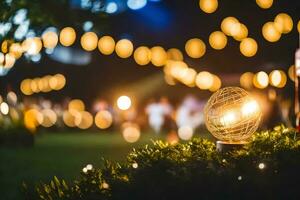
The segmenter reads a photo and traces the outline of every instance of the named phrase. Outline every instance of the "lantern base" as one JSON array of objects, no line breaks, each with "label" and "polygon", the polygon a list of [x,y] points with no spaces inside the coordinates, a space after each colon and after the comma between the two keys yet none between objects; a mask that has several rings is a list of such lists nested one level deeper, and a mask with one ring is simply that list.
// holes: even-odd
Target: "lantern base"
[{"label": "lantern base", "polygon": [[248,143],[244,141],[236,142],[231,142],[221,141],[217,141],[216,143],[216,147],[217,151],[224,153],[229,152],[234,150],[238,150],[243,148],[245,144],[246,144]]}]

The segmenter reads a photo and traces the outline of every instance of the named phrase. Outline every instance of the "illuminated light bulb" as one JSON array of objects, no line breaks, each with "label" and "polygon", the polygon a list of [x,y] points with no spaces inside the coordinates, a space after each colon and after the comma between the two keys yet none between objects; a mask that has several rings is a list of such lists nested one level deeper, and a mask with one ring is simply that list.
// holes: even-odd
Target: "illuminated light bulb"
[{"label": "illuminated light bulb", "polygon": [[295,81],[296,76],[295,69],[295,65],[291,65],[288,70],[288,74],[289,78],[293,81]]},{"label": "illuminated light bulb", "polygon": [[198,88],[199,86],[199,88],[204,90],[208,89],[212,87],[214,82],[214,78],[212,74],[206,71],[202,71],[204,72],[200,72],[196,77],[196,80],[195,81]]},{"label": "illuminated light bulb", "polygon": [[75,117],[75,124],[78,128],[83,129],[87,129],[91,127],[93,123],[93,118],[91,114],[89,112],[85,111],[81,111],[80,113],[80,117]]},{"label": "illuminated light bulb", "polygon": [[223,32],[219,31],[214,31],[216,32],[211,33],[209,37],[209,42],[212,48],[219,50],[223,49],[226,46],[227,42],[227,38],[225,34]]},{"label": "illuminated light bulb", "polygon": [[273,4],[273,0],[256,0],[257,5],[261,8],[263,9],[267,9],[270,8]]},{"label": "illuminated light bulb", "polygon": [[137,167],[138,169],[138,163],[134,163],[133,162],[132,167],[136,169]]},{"label": "illuminated light bulb", "polygon": [[250,89],[253,87],[253,80],[254,74],[250,72],[245,72],[245,73],[241,75],[240,80],[240,84],[243,88]]},{"label": "illuminated light bulb", "polygon": [[0,110],[3,115],[7,115],[9,112],[9,107],[7,103],[6,102],[2,102],[0,105]]},{"label": "illuminated light bulb", "polygon": [[117,105],[119,109],[124,110],[128,110],[131,106],[131,99],[127,96],[120,96],[117,101]]},{"label": "illuminated light bulb", "polygon": [[253,79],[253,82],[254,86],[261,89],[266,88],[269,84],[269,78],[267,73],[262,71],[261,71],[256,74],[255,75]]},{"label": "illuminated light bulb", "polygon": [[87,51],[92,51],[97,48],[98,40],[98,39],[97,35],[93,32],[87,32],[83,34],[80,41],[81,43],[82,48]]},{"label": "illuminated light bulb", "polygon": [[244,24],[240,24],[240,27],[239,32],[234,35],[233,34],[234,39],[238,41],[242,41],[244,39],[248,37],[248,29]]},{"label": "illuminated light bulb", "polygon": [[116,54],[121,58],[127,58],[131,56],[133,52],[133,45],[131,41],[127,39],[122,39],[118,41],[115,47]]},{"label": "illuminated light bulb", "polygon": [[239,24],[239,21],[234,17],[227,17],[223,19],[221,23],[221,27],[222,33],[223,31],[226,35],[231,36],[232,36],[231,34],[233,29],[235,28],[235,24]]},{"label": "illuminated light bulb", "polygon": [[149,48],[145,46],[140,46],[142,47],[139,47],[135,50],[134,55],[134,59],[136,63],[143,66],[143,65],[147,65],[151,60],[151,52]]},{"label": "illuminated light bulb", "polygon": [[115,43],[114,39],[110,36],[104,36],[100,38],[98,42],[98,48],[101,53],[105,55],[109,55],[113,53],[115,48]]},{"label": "illuminated light bulb", "polygon": [[194,133],[193,127],[192,129],[190,126],[183,126],[179,128],[178,131],[178,135],[180,139],[185,140],[190,140],[192,137]]},{"label": "illuminated light bulb", "polygon": [[168,60],[181,61],[183,60],[183,55],[181,51],[179,49],[175,48],[170,48],[172,49],[168,49],[167,52],[167,58]]},{"label": "illuminated light bulb", "polygon": [[185,45],[185,50],[188,55],[192,58],[199,58],[203,56],[205,54],[206,50],[206,46],[204,42],[201,39],[195,38],[188,40]]},{"label": "illuminated light bulb", "polygon": [[163,48],[159,46],[156,46],[151,48],[151,61],[153,65],[159,67],[165,65],[167,60],[167,54]]},{"label": "illuminated light bulb", "polygon": [[285,13],[281,13],[279,14],[275,17],[274,24],[277,30],[281,33],[286,34],[290,32],[293,28],[293,22],[292,18],[287,14]]},{"label": "illuminated light bulb", "polygon": [[215,12],[217,10],[218,6],[218,0],[199,0],[199,3],[200,9],[206,13],[210,13],[208,14]]},{"label": "illuminated light bulb", "polygon": [[247,57],[251,57],[255,55],[257,53],[258,47],[258,46],[255,40],[251,38],[246,38],[242,40],[240,44],[240,51],[243,55]]},{"label": "illuminated light bulb", "polygon": [[76,34],[75,30],[71,27],[66,27],[62,29],[60,33],[59,38],[60,43],[64,46],[70,46],[75,42],[76,38]]},{"label": "illuminated light bulb", "polygon": [[136,124],[127,123],[123,124],[123,129],[122,134],[125,141],[131,143],[137,142],[140,137],[140,130],[137,124]]},{"label": "illuminated light bulb", "polygon": [[48,31],[42,34],[42,39],[44,47],[47,48],[51,49],[55,48],[58,42],[58,36],[56,32],[52,31]]},{"label": "illuminated light bulb", "polygon": [[38,37],[31,37],[33,38],[28,38],[23,41],[22,44],[22,50],[30,55],[35,55],[39,53],[41,51],[42,47],[42,42],[40,38]]},{"label": "illuminated light bulb", "polygon": [[279,32],[275,26],[276,25],[272,22],[268,22],[264,24],[262,30],[263,37],[268,41],[270,42],[274,42],[278,41],[281,37],[281,33]]},{"label": "illuminated light bulb", "polygon": [[214,80],[213,81],[213,85],[208,89],[212,92],[214,92],[221,88],[222,84],[222,83],[219,77],[215,75],[213,75]]},{"label": "illuminated light bulb", "polygon": [[245,102],[245,103],[242,107],[242,115],[245,116],[250,116],[254,114],[255,113],[260,110],[258,103],[254,100],[249,100],[251,101]]},{"label": "illuminated light bulb", "polygon": [[85,105],[83,101],[79,99],[74,99],[70,101],[68,105],[68,109],[71,113],[74,109],[74,111],[84,111],[85,109]]},{"label": "illuminated light bulb", "polygon": [[112,124],[113,120],[113,118],[110,112],[105,110],[101,111],[100,111],[96,114],[95,119],[95,123],[97,127],[101,129],[105,129],[109,128]]},{"label": "illuminated light bulb", "polygon": [[287,77],[284,71],[280,70],[275,70],[271,72],[269,76],[270,80],[270,84],[275,87],[282,88],[286,85],[287,79]]},{"label": "illuminated light bulb", "polygon": [[33,93],[31,89],[31,81],[30,79],[26,79],[22,81],[20,85],[20,89],[23,94],[28,95],[32,95]]},{"label": "illuminated light bulb", "polygon": [[258,167],[261,171],[262,170],[266,167],[264,163],[259,163]]},{"label": "illuminated light bulb", "polygon": [[212,95],[205,106],[204,111],[205,124],[209,131],[218,139],[223,142],[232,143],[243,143],[248,140],[251,136],[257,129],[259,125],[261,118],[262,113],[260,107],[256,104],[254,99],[243,89],[238,87],[227,87],[220,89]]},{"label": "illuminated light bulb", "polygon": [[9,51],[13,56],[13,57],[17,59],[21,57],[23,52],[23,51],[22,47],[20,43],[14,43],[10,46]]},{"label": "illuminated light bulb", "polygon": [[47,127],[47,128],[52,126],[56,123],[57,119],[57,115],[56,114],[53,110],[49,109],[45,109],[41,111],[42,116],[43,114],[43,119],[41,123],[40,124],[45,127]]}]

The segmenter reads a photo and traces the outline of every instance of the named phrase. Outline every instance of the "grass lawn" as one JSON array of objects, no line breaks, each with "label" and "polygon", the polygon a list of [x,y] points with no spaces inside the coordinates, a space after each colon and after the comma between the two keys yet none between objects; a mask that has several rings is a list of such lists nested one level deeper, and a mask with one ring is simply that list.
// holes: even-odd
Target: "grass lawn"
[{"label": "grass lawn", "polygon": [[20,187],[22,182],[24,181],[30,185],[36,184],[40,181],[48,182],[54,175],[67,180],[72,180],[78,176],[81,169],[87,164],[91,164],[96,167],[100,166],[102,157],[112,160],[119,161],[125,159],[125,155],[134,147],[140,146],[146,143],[150,143],[150,139],[160,138],[152,134],[143,134],[139,142],[132,144],[126,143],[120,134],[114,133],[100,133],[83,132],[79,133],[45,133],[37,135],[34,147],[30,148],[8,148],[0,147],[0,154],[1,161],[0,168],[0,185],[1,199],[5,200],[18,199],[23,199]]}]

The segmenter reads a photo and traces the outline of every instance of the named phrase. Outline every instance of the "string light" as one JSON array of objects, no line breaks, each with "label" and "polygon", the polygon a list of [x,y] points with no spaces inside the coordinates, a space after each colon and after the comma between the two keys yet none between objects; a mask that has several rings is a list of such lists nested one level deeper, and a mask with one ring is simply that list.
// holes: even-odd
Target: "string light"
[{"label": "string light", "polygon": [[243,55],[247,57],[251,57],[255,55],[257,53],[258,47],[258,46],[255,40],[251,38],[246,38],[242,40],[240,44],[240,50]]},{"label": "string light", "polygon": [[83,34],[80,41],[81,43],[82,48],[87,51],[92,51],[97,48],[98,39],[97,35],[93,32],[87,32]]},{"label": "string light", "polygon": [[110,36],[104,36],[100,38],[98,42],[98,48],[101,53],[105,55],[109,55],[112,54],[115,48],[115,43],[114,39]]},{"label": "string light", "polygon": [[208,14],[215,12],[217,10],[218,6],[218,0],[200,0],[199,3],[200,9],[206,13],[210,13]]},{"label": "string light", "polygon": [[119,109],[124,110],[128,110],[131,106],[131,99],[127,96],[120,96],[117,101],[117,105]]},{"label": "string light", "polygon": [[142,47],[139,47],[135,50],[134,55],[134,59],[137,64],[142,65],[147,65],[151,60],[151,52],[149,48],[145,46],[140,46]]},{"label": "string light", "polygon": [[201,39],[195,38],[188,40],[185,45],[185,50],[188,55],[192,58],[199,58],[203,56],[205,54],[206,50],[206,46],[204,42]]},{"label": "string light", "polygon": [[131,41],[127,39],[122,39],[118,41],[115,47],[115,50],[118,56],[122,58],[126,58],[130,57],[133,51],[133,45]]},{"label": "string light", "polygon": [[273,4],[273,0],[256,0],[257,5],[261,8],[263,9],[267,9],[270,8]]},{"label": "string light", "polygon": [[163,48],[159,46],[156,46],[151,48],[151,61],[153,65],[159,67],[165,65],[167,60],[167,54]]},{"label": "string light", "polygon": [[219,50],[223,49],[226,46],[227,42],[227,38],[225,34],[223,32],[219,31],[214,31],[216,32],[211,33],[209,37],[209,42],[212,48]]},{"label": "string light", "polygon": [[75,30],[71,27],[66,27],[62,29],[60,33],[59,38],[60,43],[64,46],[70,46],[74,43],[76,38],[76,34]]},{"label": "string light", "polygon": [[279,13],[275,18],[274,23],[277,30],[282,33],[285,34],[289,33],[292,30],[293,26],[293,21],[292,19],[288,14],[284,13]]},{"label": "string light", "polygon": [[268,41],[271,42],[275,42],[279,40],[281,36],[281,34],[275,26],[275,23],[273,22],[268,22],[264,24],[262,30],[263,37]]}]

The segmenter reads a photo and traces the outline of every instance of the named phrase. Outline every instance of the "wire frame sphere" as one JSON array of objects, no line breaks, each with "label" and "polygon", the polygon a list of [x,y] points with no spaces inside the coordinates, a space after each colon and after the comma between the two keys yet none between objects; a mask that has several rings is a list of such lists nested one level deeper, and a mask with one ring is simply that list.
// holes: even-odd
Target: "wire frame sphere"
[{"label": "wire frame sphere", "polygon": [[222,141],[233,143],[241,143],[245,141],[251,137],[251,136],[257,129],[261,120],[262,113],[260,108],[258,104],[244,89],[237,87],[226,87],[219,90],[212,95],[208,101],[206,105],[204,110],[205,122],[206,126],[213,136]]}]

